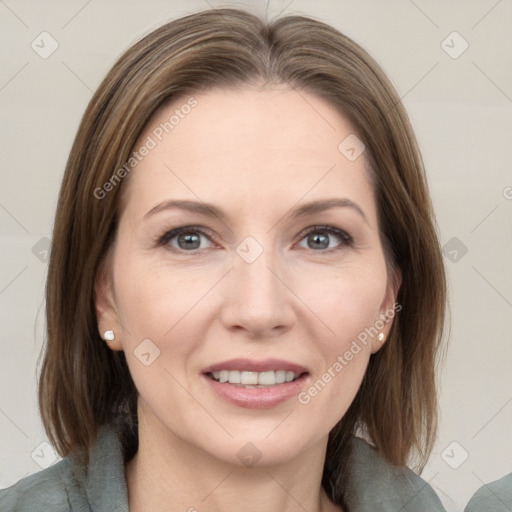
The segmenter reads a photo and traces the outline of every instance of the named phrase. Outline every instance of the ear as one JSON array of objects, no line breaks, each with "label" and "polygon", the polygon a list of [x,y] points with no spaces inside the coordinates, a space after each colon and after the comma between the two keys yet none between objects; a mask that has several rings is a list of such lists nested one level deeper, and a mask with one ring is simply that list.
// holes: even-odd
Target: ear
[{"label": "ear", "polygon": [[372,339],[371,352],[373,354],[380,350],[386,341],[392,326],[395,314],[402,309],[402,305],[397,303],[396,300],[402,281],[402,273],[398,267],[394,267],[388,272],[388,276],[385,296],[382,302],[374,325],[378,332]]},{"label": "ear", "polygon": [[[122,343],[120,338],[122,331],[118,317],[116,307],[112,276],[110,270],[109,258],[107,257],[101,265],[96,280],[94,290],[94,301],[99,335],[112,350],[122,350]],[[112,330],[114,333],[114,340],[106,340],[104,335],[107,330]]]}]

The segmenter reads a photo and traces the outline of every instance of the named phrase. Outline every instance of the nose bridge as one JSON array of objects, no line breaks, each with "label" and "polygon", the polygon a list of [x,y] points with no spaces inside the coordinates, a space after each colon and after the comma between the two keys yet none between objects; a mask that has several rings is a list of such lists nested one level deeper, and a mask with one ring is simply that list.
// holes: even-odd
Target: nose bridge
[{"label": "nose bridge", "polygon": [[291,308],[288,295],[290,293],[279,277],[278,265],[279,256],[272,247],[270,241],[271,237],[266,237],[264,243],[257,240],[253,237],[247,237],[237,247],[227,292],[229,296],[225,304],[225,320],[232,326],[239,326],[251,331],[268,332],[278,327],[282,328],[291,322]]}]

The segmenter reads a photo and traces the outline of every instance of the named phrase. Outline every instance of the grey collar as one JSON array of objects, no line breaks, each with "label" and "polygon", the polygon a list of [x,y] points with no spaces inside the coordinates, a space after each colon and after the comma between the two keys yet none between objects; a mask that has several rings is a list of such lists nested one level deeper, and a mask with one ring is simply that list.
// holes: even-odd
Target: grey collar
[{"label": "grey collar", "polygon": [[[438,497],[429,484],[408,468],[391,465],[372,447],[362,439],[353,436],[352,441],[353,445],[349,463],[349,478],[346,484],[346,499],[350,512],[373,512],[377,509],[381,512],[415,512],[419,510],[431,512],[446,512]],[[85,488],[91,509],[95,512],[128,512],[128,499],[121,446],[118,436],[110,426],[104,424],[99,430],[98,437],[91,450],[88,471],[72,466],[76,486]]]}]

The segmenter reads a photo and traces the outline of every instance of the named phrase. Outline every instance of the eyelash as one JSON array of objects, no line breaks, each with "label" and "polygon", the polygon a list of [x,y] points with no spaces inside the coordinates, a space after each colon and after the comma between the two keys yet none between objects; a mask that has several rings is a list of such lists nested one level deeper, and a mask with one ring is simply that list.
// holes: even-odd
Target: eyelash
[{"label": "eyelash", "polygon": [[[316,225],[305,229],[299,234],[299,242],[303,240],[307,235],[316,232],[328,233],[337,237],[342,241],[339,245],[333,248],[327,249],[318,249],[318,250],[306,248],[307,251],[315,253],[330,253],[338,251],[346,247],[354,247],[354,240],[347,232],[331,226],[321,225]],[[156,240],[158,246],[166,246],[171,250],[183,254],[197,254],[202,249],[186,250],[179,249],[168,245],[169,241],[184,233],[189,234],[200,234],[215,242],[214,238],[209,230],[201,227],[193,226],[185,226],[173,229],[167,232]]]}]

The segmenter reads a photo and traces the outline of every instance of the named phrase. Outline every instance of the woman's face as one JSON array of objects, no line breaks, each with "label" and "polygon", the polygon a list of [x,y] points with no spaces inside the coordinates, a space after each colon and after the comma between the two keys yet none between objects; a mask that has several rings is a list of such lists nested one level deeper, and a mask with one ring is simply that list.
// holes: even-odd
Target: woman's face
[{"label": "woman's face", "polygon": [[[135,146],[142,158],[129,177],[125,208],[122,212],[110,267],[110,280],[103,281],[97,306],[100,332],[114,328],[116,339],[110,346],[125,353],[144,417],[162,432],[225,461],[242,465],[244,450],[267,464],[289,459],[326,440],[329,430],[340,420],[355,397],[371,354],[383,345],[376,332],[389,333],[396,292],[387,278],[385,259],[379,237],[375,198],[364,167],[365,157],[351,127],[328,103],[310,94],[277,85],[261,90],[249,87],[236,91],[216,89],[194,96],[197,103],[187,103],[187,98],[157,112]],[[264,388],[245,388],[230,382],[218,383],[205,374],[214,364],[221,380],[243,378],[243,382],[282,380],[288,364],[293,377],[303,374],[297,382],[269,385]],[[282,362],[256,366],[273,358]],[[180,201],[185,207],[171,206],[170,201]],[[338,202],[337,206],[324,207],[327,201]],[[228,365],[234,358],[247,360]]]}]

